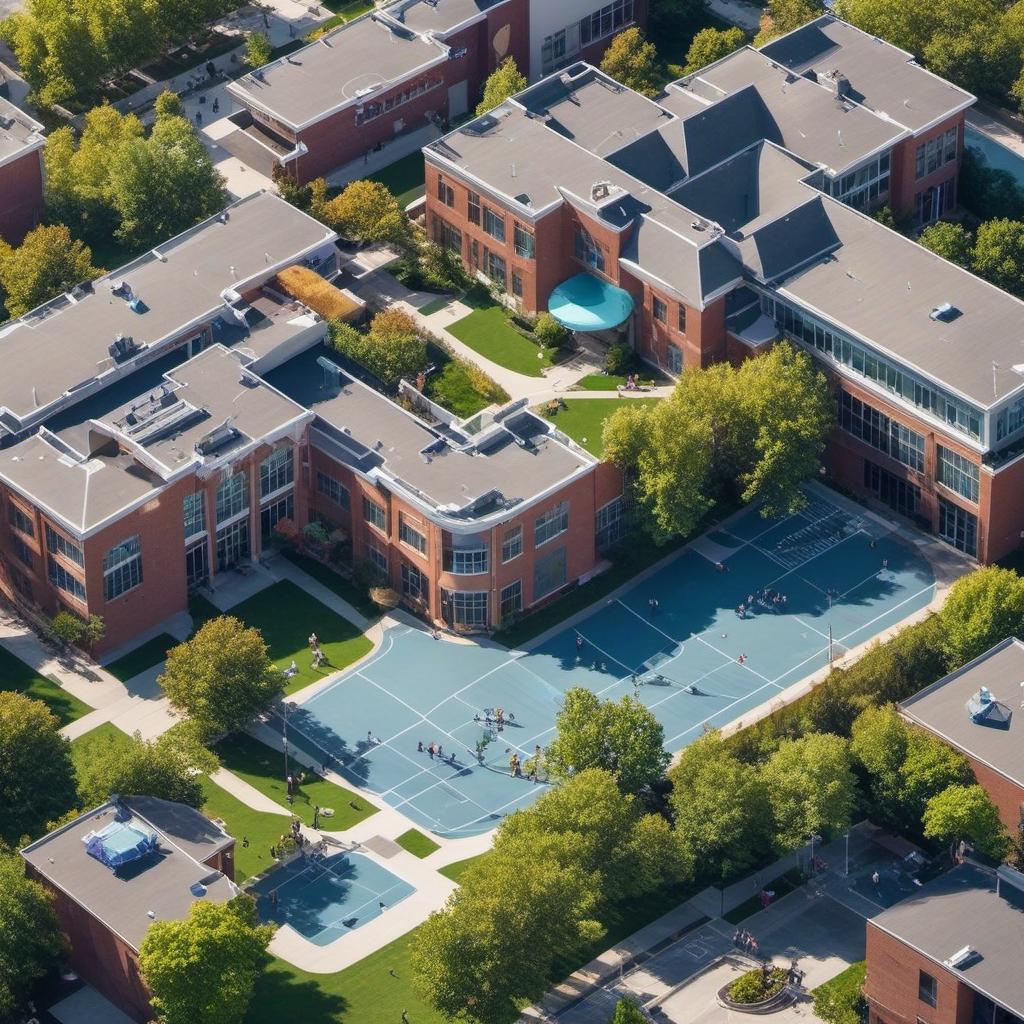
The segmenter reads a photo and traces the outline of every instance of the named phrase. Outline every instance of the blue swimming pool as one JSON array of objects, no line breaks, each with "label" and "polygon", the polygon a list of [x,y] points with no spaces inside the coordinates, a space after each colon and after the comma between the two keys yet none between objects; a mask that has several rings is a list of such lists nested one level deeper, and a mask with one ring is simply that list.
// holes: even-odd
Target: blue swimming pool
[{"label": "blue swimming pool", "polygon": [[1012,175],[1023,188],[1024,186],[1024,158],[972,126],[968,124],[965,130],[965,141],[966,145],[980,150],[989,166],[993,168],[1006,171]]},{"label": "blue swimming pool", "polygon": [[324,946],[367,923],[415,892],[415,888],[365,855],[353,852],[342,852],[325,857],[307,854],[274,869],[248,889],[256,899],[261,921],[290,926],[314,944]]}]

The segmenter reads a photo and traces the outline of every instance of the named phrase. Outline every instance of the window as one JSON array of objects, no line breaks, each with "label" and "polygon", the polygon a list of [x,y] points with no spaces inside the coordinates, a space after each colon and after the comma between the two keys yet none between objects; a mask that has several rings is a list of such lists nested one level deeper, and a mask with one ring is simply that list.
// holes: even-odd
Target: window
[{"label": "window", "polygon": [[494,253],[489,250],[485,249],[485,260],[484,273],[496,284],[504,288],[506,283],[506,262],[502,257]]},{"label": "window", "polygon": [[657,297],[652,297],[652,313],[655,320],[661,323],[666,323],[667,319],[667,304],[662,300]]},{"label": "window", "polygon": [[919,472],[924,470],[924,452],[925,440],[923,436],[898,423],[845,391],[841,391],[839,405],[839,423],[844,430],[880,451]]},{"label": "window", "polygon": [[533,600],[538,601],[562,587],[566,583],[567,573],[567,567],[566,548],[564,546],[547,554],[535,562],[534,569]]},{"label": "window", "polygon": [[568,530],[569,502],[563,502],[556,507],[537,518],[535,522],[535,533],[534,546],[539,547]]},{"label": "window", "polygon": [[249,556],[249,522],[247,518],[243,518],[219,530],[216,535],[216,546],[217,572],[228,570]]},{"label": "window", "polygon": [[386,577],[388,573],[388,560],[386,555],[373,545],[367,544],[367,556],[369,561],[380,573]]},{"label": "window", "polygon": [[472,224],[480,225],[481,221],[481,202],[479,194],[471,191],[468,194],[468,208],[467,213],[468,219]]},{"label": "window", "polygon": [[[928,140],[917,147],[915,163],[915,173],[916,179],[920,179],[935,172],[946,162],[956,159],[957,139],[956,129],[952,129],[948,132]],[[948,139],[952,134],[952,141]]]},{"label": "window", "polygon": [[446,552],[445,563],[445,571],[458,575],[470,575],[486,573],[489,567],[488,548],[459,549],[451,549]]},{"label": "window", "polygon": [[248,475],[246,471],[240,471],[225,478],[218,487],[216,498],[216,519],[218,526],[247,510],[249,506],[248,493]]},{"label": "window", "polygon": [[488,592],[463,592],[442,590],[442,615],[450,625],[471,628],[486,628],[488,621]]},{"label": "window", "polygon": [[512,294],[517,297],[522,298],[523,294],[523,283],[521,274],[517,271],[513,270],[511,277],[512,287]]},{"label": "window", "polygon": [[401,514],[399,525],[399,540],[422,554],[426,555],[427,545],[427,541],[426,536],[411,526],[407,520],[404,514]]},{"label": "window", "polygon": [[849,206],[859,209],[864,209],[886,199],[889,193],[891,156],[885,154],[840,177],[826,178],[825,191]]},{"label": "window", "polygon": [[924,1002],[933,1007],[937,1006],[937,982],[935,978],[929,974],[923,971],[919,971],[919,999]]},{"label": "window", "polygon": [[678,307],[677,322],[677,327],[680,332],[685,333],[686,331],[686,308],[681,302]]},{"label": "window", "polygon": [[428,577],[416,567],[403,560],[401,564],[401,591],[403,595],[417,602],[427,603],[429,599],[429,584]]},{"label": "window", "polygon": [[681,374],[683,365],[682,352],[678,346],[672,343],[668,343],[666,348],[667,364],[667,368],[669,372],[675,375]]},{"label": "window", "polygon": [[958,549],[973,557],[977,556],[977,516],[940,497],[939,502],[939,534],[940,538]]},{"label": "window", "polygon": [[460,254],[462,250],[462,236],[461,231],[440,218],[434,218],[434,240],[444,248]]},{"label": "window", "polygon": [[33,552],[21,537],[16,534],[11,539],[11,548],[17,559],[29,568],[33,567]]},{"label": "window", "polygon": [[271,455],[261,462],[259,469],[260,485],[260,495],[262,499],[294,482],[294,460],[292,446],[285,446],[275,450]]},{"label": "window", "polygon": [[205,495],[203,491],[184,496],[183,504],[184,535],[186,539],[196,536],[204,532],[206,528],[205,517]]},{"label": "window", "polygon": [[46,541],[49,552],[59,554],[69,559],[78,565],[84,567],[84,557],[82,549],[56,532],[47,524],[45,528]]},{"label": "window", "polygon": [[500,616],[502,621],[515,614],[521,612],[523,608],[522,593],[522,580],[519,579],[508,585],[501,590],[500,599]]},{"label": "window", "polygon": [[317,491],[334,503],[345,509],[350,509],[350,497],[348,489],[337,480],[318,470],[316,481]]},{"label": "window", "polygon": [[604,273],[605,266],[604,253],[586,229],[576,223],[574,238],[575,257],[579,261]]},{"label": "window", "polygon": [[208,580],[209,574],[208,542],[206,538],[186,549],[186,574],[187,586],[191,589],[202,585]]},{"label": "window", "polygon": [[937,449],[937,479],[940,483],[973,502],[977,503],[979,495],[979,465],[940,445]]},{"label": "window", "polygon": [[535,252],[535,239],[533,233],[516,221],[514,231],[514,249],[517,256],[530,259],[534,258]]},{"label": "window", "polygon": [[904,480],[866,459],[864,463],[864,484],[866,488],[899,514],[909,517],[916,516],[920,507],[921,493],[920,488]]},{"label": "window", "polygon": [[365,521],[382,531],[387,533],[386,516],[386,509],[381,505],[364,496],[363,499],[363,512]]},{"label": "window", "polygon": [[140,585],[143,581],[143,572],[139,536],[135,535],[123,541],[108,552],[103,561],[105,600],[109,601]]},{"label": "window", "polygon": [[86,598],[86,593],[84,585],[51,556],[48,561],[49,580],[57,587],[80,601],[85,602]]},{"label": "window", "polygon": [[944,143],[944,163],[949,163],[954,161],[957,157],[958,143],[958,129],[954,127],[945,132]]},{"label": "window", "polygon": [[264,542],[269,540],[278,524],[283,519],[294,521],[294,494],[288,494],[279,500],[270,502],[261,509],[261,536]]},{"label": "window", "polygon": [[607,550],[621,539],[625,532],[625,518],[623,514],[624,501],[621,496],[598,509],[595,515],[595,532],[597,549],[602,551]]},{"label": "window", "polygon": [[449,207],[454,207],[455,203],[454,190],[443,178],[439,176],[438,181],[438,199]]},{"label": "window", "polygon": [[506,563],[520,556],[523,550],[523,526],[520,524],[505,532],[502,547],[502,562]]},{"label": "window", "polygon": [[504,217],[485,206],[484,211],[483,227],[486,233],[499,242],[504,243],[506,239],[505,228],[505,221]]},{"label": "window", "polygon": [[31,519],[15,504],[12,501],[9,505],[8,519],[12,527],[21,533],[29,537],[34,537],[34,527]]}]

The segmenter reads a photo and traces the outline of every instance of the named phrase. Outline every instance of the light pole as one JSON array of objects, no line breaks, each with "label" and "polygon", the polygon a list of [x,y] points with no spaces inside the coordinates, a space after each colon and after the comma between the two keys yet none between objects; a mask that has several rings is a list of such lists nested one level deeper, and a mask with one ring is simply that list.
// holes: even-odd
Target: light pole
[{"label": "light pole", "polygon": [[848,829],[845,834],[845,852],[844,873],[844,877],[848,877],[849,871],[849,842],[850,834]]},{"label": "light pole", "polygon": [[284,771],[284,778],[286,782],[287,794],[287,798],[290,805],[293,800],[292,788],[289,782],[288,739],[287,729],[288,727],[288,713],[291,705],[286,701],[282,701],[283,739]]}]

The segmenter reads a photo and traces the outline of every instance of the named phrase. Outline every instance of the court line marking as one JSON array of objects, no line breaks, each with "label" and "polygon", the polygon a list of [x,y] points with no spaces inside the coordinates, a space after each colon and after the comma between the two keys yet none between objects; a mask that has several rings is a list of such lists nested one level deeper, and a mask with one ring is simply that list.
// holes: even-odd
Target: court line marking
[{"label": "court line marking", "polygon": [[[398,637],[413,631],[413,627],[405,627],[386,631],[384,644],[365,661],[361,663],[360,668],[367,667],[382,659],[391,652]],[[304,707],[329,693],[338,686],[350,680],[359,670],[352,671],[351,665],[338,670],[339,676],[300,705],[295,703],[295,707]]]},{"label": "court line marking", "polygon": [[515,662],[515,658],[510,657],[487,672],[486,672],[461,688],[448,696],[426,712],[422,713],[425,718],[437,710],[453,698],[458,698],[460,694],[471,688],[484,679],[500,670],[506,666]]},{"label": "court line marking", "polygon": [[840,638],[841,643],[858,632],[870,626],[875,622],[896,610],[930,590],[934,590],[936,584],[933,582],[889,608],[883,612],[852,630]]},{"label": "court line marking", "polygon": [[[736,657],[729,660],[731,660],[742,668],[750,672],[767,683],[772,683],[766,676],[749,667],[745,660],[741,664]],[[724,657],[729,658],[729,656],[706,640],[701,635],[695,634],[693,639],[715,651]]]},{"label": "court line marking", "polygon": [[686,642],[682,639],[674,637],[657,627],[648,619],[623,602],[621,598],[617,598],[616,602],[632,614],[648,625],[657,632],[678,646],[682,646]]},{"label": "court line marking", "polygon": [[580,631],[574,628],[574,632],[593,648],[598,651],[611,661],[615,662],[624,668],[631,674],[636,670],[610,654],[598,645],[592,641],[584,634]]},{"label": "court line marking", "polygon": [[675,741],[695,730],[700,728],[713,718],[724,713],[739,703],[752,697],[763,690],[776,685],[768,681],[767,683],[745,695],[737,698],[729,704],[703,719],[687,729],[665,741],[666,745]]}]

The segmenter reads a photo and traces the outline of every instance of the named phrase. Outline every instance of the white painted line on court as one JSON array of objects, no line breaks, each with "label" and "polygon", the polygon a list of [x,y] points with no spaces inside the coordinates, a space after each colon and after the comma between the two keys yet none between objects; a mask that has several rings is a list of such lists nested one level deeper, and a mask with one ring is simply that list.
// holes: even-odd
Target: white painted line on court
[{"label": "white painted line on court", "polygon": [[729,704],[703,719],[687,729],[665,741],[667,745],[700,728],[713,718],[723,714],[739,703],[770,687],[781,689],[771,682],[767,682],[762,686],[754,690],[747,694],[736,699]]},{"label": "white painted line on court", "polygon": [[649,620],[624,603],[621,598],[616,601],[620,605],[643,622],[682,649],[684,641],[678,638],[672,636],[662,630]]},{"label": "white painted line on court", "polygon": [[934,582],[914,593],[890,608],[852,630],[840,638],[840,642],[844,641],[855,634],[865,629],[870,626],[875,622],[889,614],[923,594],[935,588]]},{"label": "white painted line on court", "polygon": [[606,652],[599,646],[578,630],[572,630],[588,644],[607,658],[625,668],[629,674],[635,670],[630,666]]},{"label": "white painted line on court", "polygon": [[447,701],[469,689],[485,678],[493,674],[506,666],[515,662],[516,658],[510,657],[498,665],[448,696],[423,714],[425,718],[444,705]]},{"label": "white painted line on court", "polygon": [[740,663],[737,658],[732,658],[714,645],[703,639],[702,635],[694,635],[694,639],[713,650],[717,653],[739,665],[743,669],[750,672],[767,683],[772,683],[766,676],[749,667],[745,658],[744,662]]}]

